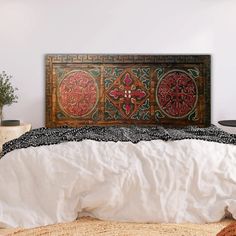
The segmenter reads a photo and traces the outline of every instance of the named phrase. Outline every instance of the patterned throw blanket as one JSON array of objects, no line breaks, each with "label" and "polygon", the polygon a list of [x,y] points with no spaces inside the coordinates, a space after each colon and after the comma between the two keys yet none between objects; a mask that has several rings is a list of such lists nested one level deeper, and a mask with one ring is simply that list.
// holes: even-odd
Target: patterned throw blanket
[{"label": "patterned throw blanket", "polygon": [[228,144],[236,144],[236,135],[227,133],[213,125],[207,128],[201,128],[190,126],[182,128],[165,128],[160,126],[154,127],[141,127],[137,126],[123,127],[111,126],[101,127],[89,126],[78,128],[70,128],[66,127],[56,128],[43,128],[35,129],[26,133],[17,139],[7,142],[3,146],[2,156],[11,151],[16,149],[46,145],[51,145],[71,141],[81,141],[85,139],[89,139],[99,141],[112,141],[116,142],[119,141],[136,143],[140,141],[147,141],[160,139],[166,141],[171,141],[187,139],[197,139]]}]

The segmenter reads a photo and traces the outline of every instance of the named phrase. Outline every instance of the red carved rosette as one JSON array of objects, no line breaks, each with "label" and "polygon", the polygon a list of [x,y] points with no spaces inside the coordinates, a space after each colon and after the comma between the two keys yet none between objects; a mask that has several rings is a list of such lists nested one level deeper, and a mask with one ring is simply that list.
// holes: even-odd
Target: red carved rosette
[{"label": "red carved rosette", "polygon": [[91,76],[88,72],[79,70],[75,70],[77,71],[72,71],[65,75],[65,76],[59,85],[58,94],[58,101],[61,108],[66,114],[72,117],[83,117],[90,114],[95,108],[97,104],[98,100],[98,88],[97,84],[96,79]]},{"label": "red carved rosette", "polygon": [[158,105],[160,109],[167,117],[172,118],[178,119],[179,118],[183,118],[187,116],[193,112],[196,106],[198,98],[198,92],[197,85],[194,78],[192,78],[189,74],[184,71],[180,70],[173,70],[164,74],[160,79],[157,85],[156,92],[156,100]]},{"label": "red carved rosette", "polygon": [[131,72],[126,71],[126,72],[116,79],[110,88],[107,92],[107,96],[112,103],[118,110],[123,117],[123,118],[128,119],[133,114],[138,111],[140,107],[146,100],[149,94],[144,85],[139,79],[130,73]]}]

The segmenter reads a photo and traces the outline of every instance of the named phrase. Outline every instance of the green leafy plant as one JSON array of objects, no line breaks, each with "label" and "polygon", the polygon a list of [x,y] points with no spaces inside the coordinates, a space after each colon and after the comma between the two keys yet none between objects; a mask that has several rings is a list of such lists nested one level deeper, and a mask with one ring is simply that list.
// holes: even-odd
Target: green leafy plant
[{"label": "green leafy plant", "polygon": [[7,75],[5,71],[4,70],[1,74],[0,72],[0,118],[2,121],[2,110],[4,105],[10,105],[13,103],[17,103],[18,97],[15,93],[18,89],[12,86],[12,84],[10,80],[12,79],[12,77],[11,75]]}]

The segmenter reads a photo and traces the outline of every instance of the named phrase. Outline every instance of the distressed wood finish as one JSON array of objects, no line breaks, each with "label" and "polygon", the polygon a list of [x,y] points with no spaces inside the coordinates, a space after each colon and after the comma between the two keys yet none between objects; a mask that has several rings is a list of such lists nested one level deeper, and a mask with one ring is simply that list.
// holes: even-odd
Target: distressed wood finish
[{"label": "distressed wood finish", "polygon": [[202,127],[210,125],[210,55],[94,55],[72,54],[55,54],[46,56],[46,127],[57,127],[65,125],[76,127],[84,125],[163,125],[176,127],[190,125],[196,125]]}]

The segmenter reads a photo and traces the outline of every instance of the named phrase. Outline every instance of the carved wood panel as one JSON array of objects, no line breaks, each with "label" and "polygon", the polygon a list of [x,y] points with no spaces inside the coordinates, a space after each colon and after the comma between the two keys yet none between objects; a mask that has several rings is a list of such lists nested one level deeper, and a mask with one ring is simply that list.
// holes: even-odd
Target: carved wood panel
[{"label": "carved wood panel", "polygon": [[204,55],[113,55],[55,54],[46,56],[46,127],[57,127],[65,125],[76,127],[84,125],[162,125],[178,127],[178,126],[193,125],[204,127],[210,125],[210,55]]}]

